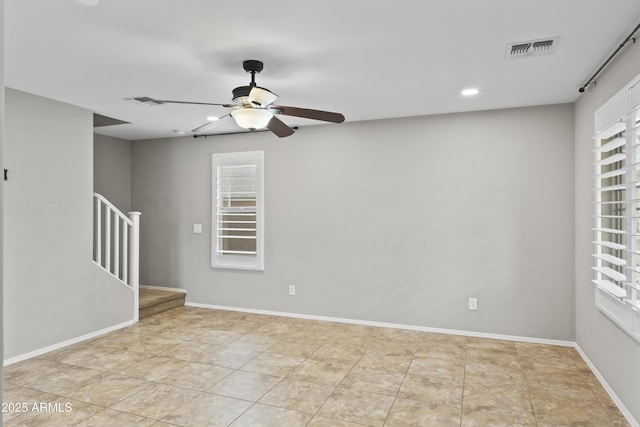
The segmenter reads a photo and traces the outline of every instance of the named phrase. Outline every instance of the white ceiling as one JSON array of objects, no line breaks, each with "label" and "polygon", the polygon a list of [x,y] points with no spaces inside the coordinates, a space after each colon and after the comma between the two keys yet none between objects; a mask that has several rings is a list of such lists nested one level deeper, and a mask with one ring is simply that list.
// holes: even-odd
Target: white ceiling
[{"label": "white ceiling", "polygon": [[[76,105],[132,124],[98,128],[99,133],[132,140],[175,136],[174,130],[189,130],[206,122],[206,116],[227,113],[223,107],[168,105],[147,107],[128,102],[124,98],[146,95],[154,98],[229,103],[233,87],[247,85],[251,77],[242,70],[243,59],[264,60],[265,70],[257,76],[257,83],[280,95],[278,104],[342,112],[351,121],[571,102],[578,98],[578,89],[640,20],[640,0],[402,0],[394,1],[354,0],[324,0],[311,2],[296,0],[244,0],[228,1],[198,0],[101,0],[96,7],[79,6],[80,0],[6,0],[6,85],[11,87]],[[505,60],[506,43],[559,36],[558,48],[552,55],[512,60]],[[461,97],[460,90],[475,86],[482,92],[474,98]],[[319,123],[285,116],[283,120],[292,126]],[[215,128],[215,133],[237,130],[231,120]]]}]

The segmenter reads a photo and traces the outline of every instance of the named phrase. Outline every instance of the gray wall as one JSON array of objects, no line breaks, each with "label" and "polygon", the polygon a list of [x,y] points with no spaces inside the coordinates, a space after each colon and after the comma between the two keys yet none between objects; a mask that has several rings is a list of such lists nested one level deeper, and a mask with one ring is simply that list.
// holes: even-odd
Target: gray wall
[{"label": "gray wall", "polygon": [[594,304],[594,285],[590,282],[594,278],[592,269],[593,261],[593,217],[594,212],[593,199],[593,153],[594,113],[602,104],[640,73],[640,46],[636,44],[632,46],[611,65],[602,76],[597,79],[597,86],[592,86],[580,97],[575,108],[575,222],[576,244],[575,254],[576,276],[576,341],[633,415],[636,420],[640,420],[640,396],[639,392],[640,372],[637,365],[640,360],[640,345],[622,331],[598,311]]},{"label": "gray wall", "polygon": [[126,140],[102,135],[94,134],[94,155],[93,159],[94,187],[94,191],[104,196],[120,210],[125,213],[131,211],[131,142]]},{"label": "gray wall", "polygon": [[[573,107],[569,105],[550,106],[299,128],[295,136],[280,140],[268,133],[223,136],[196,140],[189,138],[137,141],[133,143],[133,208],[144,212],[141,231],[142,284],[186,287],[188,301],[200,303],[552,339],[574,340],[573,209]],[[211,152],[265,150],[266,212],[266,252],[264,273],[218,270],[210,268],[211,174]],[[467,298],[478,297],[479,311],[467,311]],[[192,234],[192,223],[204,223],[204,234]],[[289,284],[297,285],[297,295],[291,298],[286,292]]]},{"label": "gray wall", "polygon": [[4,284],[5,360],[124,322],[133,318],[133,295],[129,288],[110,278],[92,262],[92,173],[93,156],[92,113],[88,110],[7,88],[5,109],[6,120],[4,147],[5,165],[9,170],[9,179],[4,186]]}]

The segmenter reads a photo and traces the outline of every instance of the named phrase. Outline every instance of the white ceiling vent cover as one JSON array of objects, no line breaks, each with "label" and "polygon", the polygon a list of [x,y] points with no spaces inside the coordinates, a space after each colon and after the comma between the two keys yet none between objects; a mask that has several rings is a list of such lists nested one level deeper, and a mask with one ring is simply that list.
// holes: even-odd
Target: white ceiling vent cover
[{"label": "white ceiling vent cover", "polygon": [[556,51],[559,37],[533,40],[511,43],[507,44],[505,58],[509,60],[521,58],[543,56],[550,55]]}]

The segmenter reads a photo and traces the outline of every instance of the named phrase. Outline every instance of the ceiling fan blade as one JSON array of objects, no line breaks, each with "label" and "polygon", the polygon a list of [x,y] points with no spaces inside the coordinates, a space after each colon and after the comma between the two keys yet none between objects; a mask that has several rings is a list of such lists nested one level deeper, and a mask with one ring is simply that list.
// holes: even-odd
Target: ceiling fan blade
[{"label": "ceiling fan blade", "polygon": [[231,115],[229,114],[225,114],[227,115],[222,116],[216,120],[206,122],[206,123],[191,130],[192,134],[199,131],[205,128],[211,128],[215,127],[221,123],[222,119],[226,118],[227,117]]},{"label": "ceiling fan blade", "polygon": [[151,106],[160,105],[169,103],[176,104],[208,105],[213,106],[234,107],[238,105],[233,104],[210,103],[198,102],[181,101],[171,100],[161,100],[152,98],[145,96],[126,98],[126,100],[132,101],[136,103]]},{"label": "ceiling fan blade", "polygon": [[168,103],[173,104],[180,104],[201,105],[215,106],[230,107],[237,107],[237,105],[235,104],[225,104],[217,103],[195,102],[184,101],[166,100],[157,100],[153,99],[152,101],[160,104],[164,104]]},{"label": "ceiling fan blade", "polygon": [[286,137],[292,135],[295,131],[277,117],[273,116],[267,124],[267,128],[279,137]]},{"label": "ceiling fan blade", "polygon": [[297,117],[306,118],[336,123],[340,123],[344,122],[345,118],[342,114],[338,113],[319,110],[310,109],[286,106],[272,106],[271,108],[274,113]]}]

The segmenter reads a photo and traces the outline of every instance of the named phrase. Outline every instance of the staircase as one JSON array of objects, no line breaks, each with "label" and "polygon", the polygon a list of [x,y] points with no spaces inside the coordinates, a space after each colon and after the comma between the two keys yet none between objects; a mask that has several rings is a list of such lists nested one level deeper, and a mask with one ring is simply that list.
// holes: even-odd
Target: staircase
[{"label": "staircase", "polygon": [[139,286],[139,248],[140,212],[130,212],[127,216],[119,210],[102,195],[94,192],[94,238],[93,259],[95,263],[108,273],[130,288],[133,294],[133,321],[136,322],[140,319],[165,311],[185,305],[185,293],[168,290],[151,289]]},{"label": "staircase", "polygon": [[94,192],[94,235],[93,260],[98,266],[130,288],[133,294],[132,318],[134,322],[138,322],[139,276],[139,266],[140,212],[129,212],[128,216],[119,210],[102,195]]},{"label": "staircase", "polygon": [[139,290],[139,320],[165,311],[184,306],[186,293],[182,292],[168,291],[152,289],[146,289],[141,287]]}]

